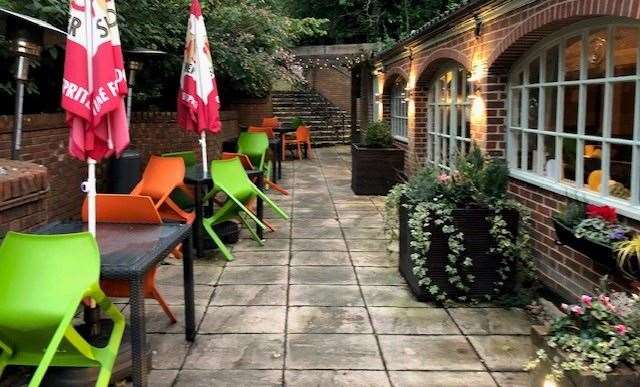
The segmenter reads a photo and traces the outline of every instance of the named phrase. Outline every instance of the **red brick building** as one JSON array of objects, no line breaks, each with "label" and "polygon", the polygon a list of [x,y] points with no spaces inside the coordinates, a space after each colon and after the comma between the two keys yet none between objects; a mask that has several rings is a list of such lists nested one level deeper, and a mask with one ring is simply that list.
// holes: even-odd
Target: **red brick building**
[{"label": "red brick building", "polygon": [[398,145],[406,150],[406,173],[410,174],[425,163],[450,169],[458,152],[464,152],[474,141],[489,154],[508,159],[512,176],[511,195],[533,211],[534,223],[532,233],[538,268],[545,283],[567,297],[593,288],[606,269],[585,256],[565,247],[556,246],[551,218],[569,199],[615,206],[626,222],[638,228],[640,217],[640,0],[466,0],[457,8],[432,21],[393,47],[377,55],[373,62],[373,119],[384,119],[390,123]]}]

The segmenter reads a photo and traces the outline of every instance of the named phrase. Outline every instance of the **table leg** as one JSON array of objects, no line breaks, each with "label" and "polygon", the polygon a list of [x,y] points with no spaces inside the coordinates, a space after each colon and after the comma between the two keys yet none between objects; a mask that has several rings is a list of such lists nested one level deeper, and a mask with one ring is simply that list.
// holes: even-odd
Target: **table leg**
[{"label": "table leg", "polygon": [[274,162],[272,166],[272,177],[271,177],[274,183],[277,183],[278,178],[277,171],[277,164],[276,159],[278,159],[277,154],[278,156],[278,152],[277,149],[280,148],[278,143],[276,143],[274,147],[275,147],[273,154],[274,160]]},{"label": "table leg", "polygon": [[[263,201],[258,195],[257,202],[257,216],[259,220],[263,221],[264,205]],[[264,177],[263,173],[259,173],[257,179],[257,188],[264,192]],[[264,238],[263,229],[259,226],[255,226],[257,227],[256,231],[258,236],[261,240]]]},{"label": "table leg", "polygon": [[186,340],[191,342],[195,340],[196,331],[195,322],[195,311],[194,288],[193,252],[192,245],[193,239],[190,235],[182,244],[183,256],[183,276],[185,304],[185,326]]},{"label": "table leg", "polygon": [[277,167],[278,173],[277,171],[278,177],[278,179],[282,179],[282,160],[283,156],[282,149],[283,140],[281,138],[281,141],[278,147],[277,156]]},{"label": "table leg", "polygon": [[144,284],[143,277],[138,277],[131,280],[130,285],[130,313],[132,356],[132,379],[134,387],[147,387],[147,362],[145,361],[146,353],[145,307],[144,304]]},{"label": "table leg", "polygon": [[196,254],[198,258],[202,258],[204,255],[203,239],[202,232],[203,228],[204,208],[204,204],[202,200],[202,185],[199,181],[195,185],[195,205],[196,219],[194,223],[193,230],[193,238],[195,242],[196,250]]}]

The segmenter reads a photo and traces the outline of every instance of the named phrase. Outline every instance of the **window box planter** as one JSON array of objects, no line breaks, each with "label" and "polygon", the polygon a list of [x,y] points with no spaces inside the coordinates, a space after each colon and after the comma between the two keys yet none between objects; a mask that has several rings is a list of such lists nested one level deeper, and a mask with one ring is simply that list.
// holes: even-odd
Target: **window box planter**
[{"label": "window box planter", "polygon": [[[557,382],[557,387],[623,387],[636,386],[640,385],[640,370],[637,368],[631,368],[626,365],[622,365],[609,374],[606,381],[602,382],[587,372],[582,373],[567,373],[564,378]],[[549,347],[546,343],[546,337],[548,334],[548,329],[544,326],[533,326],[531,336],[534,350],[543,349],[546,351],[550,358],[557,356],[564,360],[567,356],[562,352]],[[529,373],[529,387],[541,387],[545,386],[545,379],[551,372],[551,367],[548,362],[544,362]]]},{"label": "window box planter", "polygon": [[[574,234],[572,229],[561,222],[557,219],[553,217],[553,222],[557,238],[556,244],[566,246],[588,257],[602,266],[610,273],[620,272],[617,261],[615,252],[612,247],[584,238],[577,238]],[[640,279],[640,268],[635,260],[628,260],[625,268],[625,272],[633,274],[635,279]]]},{"label": "window box planter", "polygon": [[[498,270],[501,265],[501,258],[489,252],[493,245],[493,239],[490,234],[490,225],[486,218],[492,215],[493,211],[486,209],[456,209],[453,214],[453,222],[456,228],[464,234],[464,246],[467,253],[473,260],[473,269],[469,272],[475,276],[475,280],[470,287],[470,292],[466,294],[473,298],[480,298],[486,295],[495,295],[493,284],[499,280]],[[406,280],[415,296],[422,301],[432,300],[431,296],[418,284],[419,280],[413,272],[412,250],[411,246],[412,238],[409,226],[410,210],[405,207],[406,199],[402,198],[399,210],[399,243],[400,247],[399,268],[402,275]],[[445,270],[449,255],[448,239],[439,227],[431,227],[431,244],[428,254],[427,269],[432,282],[450,295],[462,295],[449,281],[449,276]],[[514,235],[518,233],[519,213],[514,210],[503,213],[508,226],[508,230]],[[507,280],[503,290],[508,291],[513,285],[513,278]]]},{"label": "window box planter", "polygon": [[367,148],[361,145],[352,144],[352,176],[351,185],[353,192],[357,195],[386,195],[393,186],[401,182],[401,177],[404,170],[404,159],[405,151],[398,148]]}]

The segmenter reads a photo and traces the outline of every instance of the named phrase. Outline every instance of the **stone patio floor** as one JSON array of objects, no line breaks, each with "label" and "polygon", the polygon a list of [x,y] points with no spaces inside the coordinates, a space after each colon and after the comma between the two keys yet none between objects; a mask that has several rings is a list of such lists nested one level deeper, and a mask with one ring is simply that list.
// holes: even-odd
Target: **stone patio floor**
[{"label": "stone patio floor", "polygon": [[[530,354],[529,321],[523,311],[481,307],[469,308],[441,308],[415,301],[398,272],[396,254],[389,254],[382,227],[383,198],[354,196],[350,188],[350,149],[346,147],[316,149],[314,160],[285,163],[282,185],[290,190],[290,196],[284,197],[274,192],[270,194],[292,216],[290,221],[277,220],[266,212],[278,231],[269,233],[264,247],[260,247],[246,235],[232,250],[237,260],[227,263],[215,257],[196,262],[197,340],[192,344],[185,341],[181,322],[172,327],[154,300],[148,301],[148,338],[154,351],[150,387],[248,386],[475,386],[527,386],[527,374],[520,372]],[[161,266],[158,278],[162,290],[180,319],[183,312],[181,268],[178,264]]]}]

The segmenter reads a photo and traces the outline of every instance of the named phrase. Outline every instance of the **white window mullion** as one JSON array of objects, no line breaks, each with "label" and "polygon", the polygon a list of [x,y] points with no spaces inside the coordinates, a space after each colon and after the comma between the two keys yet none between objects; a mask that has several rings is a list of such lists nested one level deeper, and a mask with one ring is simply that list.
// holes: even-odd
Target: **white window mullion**
[{"label": "white window mullion", "polygon": [[612,136],[613,91],[613,83],[611,80],[613,76],[614,60],[615,60],[613,46],[613,28],[609,26],[607,34],[606,63],[606,77],[604,103],[603,121],[602,125],[603,141],[602,157],[601,161],[602,165],[601,194],[606,197],[609,196],[609,184],[611,173],[610,174],[611,144],[609,141]]},{"label": "white window mullion", "polygon": [[[631,193],[632,191],[631,201],[633,205],[640,205],[640,78],[636,82],[634,126],[634,139],[636,143],[633,147],[632,158]],[[640,44],[639,45],[636,54],[636,72],[639,77],[640,75]],[[637,36],[637,41],[640,43],[640,30],[639,28]]]},{"label": "white window mullion", "polygon": [[[575,175],[575,184],[578,189],[582,189],[584,186],[584,149],[585,143],[583,139],[586,127],[587,85],[582,82],[579,87],[578,122],[576,146]],[[582,37],[580,63],[580,80],[584,81],[588,79],[588,36],[588,29],[582,33]]]},{"label": "white window mullion", "polygon": [[[529,129],[529,88],[525,86],[522,90],[522,96],[521,94],[522,101],[521,124],[521,128],[525,129]],[[522,132],[521,137],[521,147],[520,168],[523,170],[527,170],[528,164],[528,135],[524,132]],[[526,67],[523,72],[523,85],[528,85],[529,73],[528,67]]]},{"label": "white window mullion", "polygon": [[441,129],[441,122],[440,99],[440,94],[441,90],[440,85],[440,80],[441,79],[437,78],[435,85],[434,118],[434,138],[435,142],[434,147],[434,165],[438,166],[440,163],[440,148],[441,138],[439,137],[439,133]]},{"label": "white window mullion", "polygon": [[457,100],[458,96],[457,93],[458,71],[452,71],[452,80],[450,92],[451,96],[450,111],[450,116],[449,133],[450,137],[449,142],[449,165],[452,171],[455,169],[456,159],[456,143],[458,127],[457,120]]},{"label": "white window mullion", "polygon": [[[545,122],[545,112],[546,108],[545,104],[546,96],[546,90],[540,85],[538,95],[538,129],[544,133],[546,131]],[[540,134],[537,137],[537,163],[533,167],[537,174],[543,175],[545,159],[546,159],[544,152],[544,136]],[[539,82],[546,82],[546,50],[540,57]]]}]

